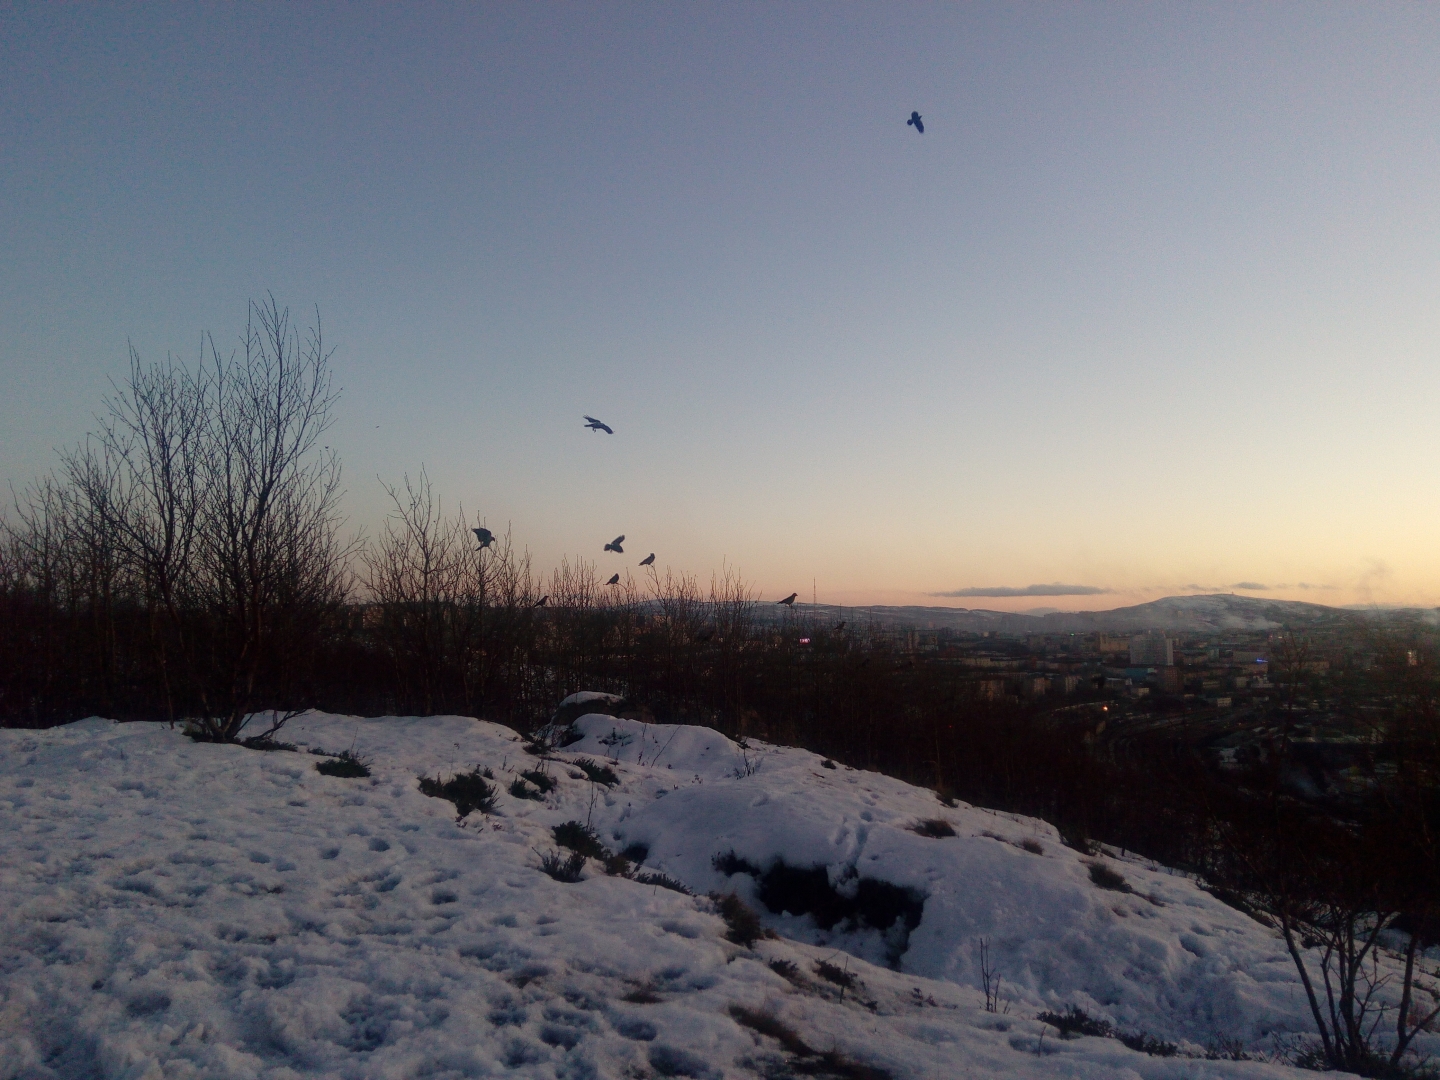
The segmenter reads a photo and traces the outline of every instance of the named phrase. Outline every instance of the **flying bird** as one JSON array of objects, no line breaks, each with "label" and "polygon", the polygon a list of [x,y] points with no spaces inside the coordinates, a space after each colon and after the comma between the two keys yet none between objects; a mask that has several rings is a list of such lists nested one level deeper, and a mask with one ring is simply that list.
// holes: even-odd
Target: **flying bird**
[{"label": "flying bird", "polygon": [[546,606],[548,601],[548,594],[547,594],[536,601],[533,607],[538,608]]},{"label": "flying bird", "polygon": [[614,585],[618,584],[620,576],[617,572],[606,583],[608,585]]},{"label": "flying bird", "polygon": [[617,553],[623,553],[622,543],[626,537],[622,534],[604,546],[604,551],[613,551]]},{"label": "flying bird", "polygon": [[480,547],[475,550],[483,550],[493,543],[495,539],[493,533],[489,530],[485,528],[472,528],[472,532],[476,535]]},{"label": "flying bird", "polygon": [[840,632],[844,630],[847,623],[843,620],[837,624],[838,625],[834,628],[834,632]]},{"label": "flying bird", "polygon": [[587,415],[583,417],[587,422],[584,426],[594,431],[603,431],[609,434],[614,434],[613,429],[606,424],[599,420]]},{"label": "flying bird", "polygon": [[648,566],[653,564],[655,559],[655,553],[652,552],[643,560],[638,564],[641,566]]},{"label": "flying bird", "polygon": [[923,134],[924,130],[921,115],[916,111],[912,111],[911,117],[907,121],[907,126],[914,126],[918,133]]},{"label": "flying bird", "polygon": [[715,631],[713,627],[707,627],[696,635],[695,639],[697,642],[704,643],[708,642],[713,638]]},{"label": "flying bird", "polygon": [[776,602],[777,605],[792,606],[798,595],[798,593],[792,593],[787,597]]}]

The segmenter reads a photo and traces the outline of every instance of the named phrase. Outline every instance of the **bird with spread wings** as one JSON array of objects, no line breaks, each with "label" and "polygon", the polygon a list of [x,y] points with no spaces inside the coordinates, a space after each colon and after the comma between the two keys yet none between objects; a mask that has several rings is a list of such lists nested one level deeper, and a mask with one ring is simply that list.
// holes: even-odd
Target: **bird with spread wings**
[{"label": "bird with spread wings", "polygon": [[614,434],[613,429],[603,422],[591,416],[585,415],[584,418],[587,422],[584,426],[594,431],[603,431],[609,434]]}]

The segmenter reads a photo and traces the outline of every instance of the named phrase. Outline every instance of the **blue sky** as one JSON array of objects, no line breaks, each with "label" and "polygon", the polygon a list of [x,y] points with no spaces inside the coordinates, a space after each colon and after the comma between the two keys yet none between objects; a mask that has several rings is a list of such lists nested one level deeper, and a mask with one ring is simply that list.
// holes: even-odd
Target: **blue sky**
[{"label": "blue sky", "polygon": [[[333,440],[344,457],[351,524],[373,533],[385,510],[381,484],[425,468],[447,501],[512,532],[543,567],[576,552],[599,561],[608,538],[704,579],[726,560],[773,598],[798,589],[829,601],[1097,608],[1202,588],[1342,603],[1440,603],[1436,342],[1440,246],[1440,9],[1426,5],[502,5],[0,6],[0,461],[17,486],[53,465],[55,448],[81,439],[130,342],[146,357],[196,356],[202,330],[235,341],[249,300],[271,291],[299,315],[319,307],[343,396]],[[583,412],[609,421],[614,437],[583,430]],[[924,136],[904,124],[912,108],[925,115]]]}]

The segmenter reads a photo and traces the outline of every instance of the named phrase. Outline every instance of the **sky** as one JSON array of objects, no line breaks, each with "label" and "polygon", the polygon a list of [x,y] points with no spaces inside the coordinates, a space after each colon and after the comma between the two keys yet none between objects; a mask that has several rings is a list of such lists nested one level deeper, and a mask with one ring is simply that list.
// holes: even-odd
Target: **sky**
[{"label": "sky", "polygon": [[[425,471],[444,500],[526,547],[541,568],[580,555],[608,574],[656,551],[657,565],[700,577],[733,566],[761,593],[843,604],[930,604],[1010,610],[1108,608],[1178,593],[1221,591],[1338,604],[1440,604],[1440,364],[1440,68],[1440,6],[1307,4],[0,5],[0,479],[20,489],[82,439],[132,344],[144,359],[197,359],[203,333],[227,349],[240,339],[249,301],[271,294],[304,322],[319,316],[342,394],[330,440],[345,462],[347,527],[374,536],[387,511],[384,486]],[[614,435],[585,430],[583,414],[606,420]],[[623,557],[600,550],[624,532]]]}]

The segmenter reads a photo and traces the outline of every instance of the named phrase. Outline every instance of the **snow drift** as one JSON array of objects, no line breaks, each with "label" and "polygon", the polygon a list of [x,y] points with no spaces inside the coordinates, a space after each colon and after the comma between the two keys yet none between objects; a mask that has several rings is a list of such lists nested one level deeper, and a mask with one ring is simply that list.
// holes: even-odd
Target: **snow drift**
[{"label": "snow drift", "polygon": [[[1131,860],[1105,859],[1131,891],[1099,888],[1088,863],[1041,821],[940,804],[933,793],[792,749],[734,743],[709,729],[650,725],[590,713],[574,721],[575,741],[541,760],[507,728],[460,717],[364,719],[306,714],[283,732],[302,748],[350,749],[373,762],[369,779],[319,775],[312,755],[193,743],[165,725],[88,720],[44,732],[0,731],[0,1077],[784,1077],[803,1067],[815,1075],[917,1077],[1194,1077],[1295,1075],[1277,1063],[1204,1060],[1204,1043],[1236,1037],[1259,1051],[1306,1025],[1296,981],[1276,937],[1181,876]],[[678,879],[697,896],[606,873],[591,859],[575,884],[554,880],[540,869],[565,821],[587,823],[607,847],[644,857],[640,872]],[[1073,1004],[1198,1056],[1149,1057],[1108,1038],[1059,1039],[1035,1014]],[[490,768],[499,791],[495,812],[457,819],[451,803],[421,794],[416,778]],[[779,936],[736,946],[706,893],[737,892]],[[540,769],[556,786],[539,800],[507,793],[515,774]],[[1001,980],[998,1012],[985,1012],[979,967],[981,942]],[[615,783],[590,779],[606,764]]]}]

